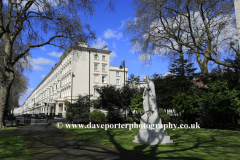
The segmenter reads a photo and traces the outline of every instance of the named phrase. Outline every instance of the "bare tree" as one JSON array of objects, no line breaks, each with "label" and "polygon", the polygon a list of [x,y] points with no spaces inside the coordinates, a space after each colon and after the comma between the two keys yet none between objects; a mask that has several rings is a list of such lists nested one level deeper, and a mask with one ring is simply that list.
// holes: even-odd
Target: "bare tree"
[{"label": "bare tree", "polygon": [[[82,16],[92,15],[94,11],[94,6],[102,0],[30,0],[0,0],[0,38],[4,44],[4,51],[0,55],[1,60],[3,60],[3,64],[0,69],[0,120],[0,128],[5,127],[4,118],[6,112],[11,87],[15,76],[14,67],[20,59],[26,59],[28,53],[31,49],[47,45],[52,45],[64,50],[68,48],[71,45],[76,45],[78,41],[83,40],[87,41],[87,40],[95,38],[95,35],[88,24],[83,24]],[[22,46],[18,51],[16,56],[13,55],[13,48],[13,47],[17,38]],[[109,4],[111,9],[114,4],[111,0]]]},{"label": "bare tree", "polygon": [[[234,20],[235,18],[233,14],[234,8],[233,1],[215,0],[141,0],[139,1],[135,0],[134,3],[136,11],[136,17],[128,20],[126,32],[132,34],[132,47],[136,47],[139,51],[140,54],[151,55],[157,54],[160,55],[169,55],[177,52],[181,54],[181,53],[195,54],[199,66],[204,77],[208,77],[208,66],[209,60],[216,59],[214,60],[219,60],[219,56],[224,53],[223,44],[230,44],[234,39],[233,35],[236,35],[236,26]],[[201,60],[200,54],[203,55],[203,59]],[[220,69],[220,64],[218,66]]]},{"label": "bare tree", "polygon": [[26,94],[28,88],[29,82],[28,84],[29,80],[28,77],[27,77],[22,73],[18,70],[15,69],[14,74],[15,72],[15,77],[10,90],[10,94],[8,104],[8,112],[12,111],[10,110],[14,108],[20,107],[19,101],[22,97],[25,93]]}]

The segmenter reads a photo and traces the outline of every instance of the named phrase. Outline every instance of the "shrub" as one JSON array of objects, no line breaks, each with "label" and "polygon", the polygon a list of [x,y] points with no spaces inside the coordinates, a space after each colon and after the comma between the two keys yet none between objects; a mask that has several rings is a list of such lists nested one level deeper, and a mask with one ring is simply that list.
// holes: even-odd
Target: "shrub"
[{"label": "shrub", "polygon": [[92,123],[102,123],[103,122],[105,118],[105,114],[101,111],[99,110],[95,110],[91,112],[89,116],[89,121]]},{"label": "shrub", "polygon": [[109,122],[114,123],[122,123],[123,121],[123,115],[120,110],[112,110],[110,111],[109,111],[107,115],[107,120],[108,118]]},{"label": "shrub", "polygon": [[158,114],[162,121],[162,123],[167,123],[169,120],[170,119],[170,115],[167,114],[163,109],[159,109],[158,112]]},{"label": "shrub", "polygon": [[90,101],[89,100],[89,96],[87,95],[84,96],[80,95],[79,96],[74,103],[68,103],[66,104],[67,108],[66,118],[71,122],[74,123],[88,123],[89,119],[90,106],[92,106],[92,102]]}]

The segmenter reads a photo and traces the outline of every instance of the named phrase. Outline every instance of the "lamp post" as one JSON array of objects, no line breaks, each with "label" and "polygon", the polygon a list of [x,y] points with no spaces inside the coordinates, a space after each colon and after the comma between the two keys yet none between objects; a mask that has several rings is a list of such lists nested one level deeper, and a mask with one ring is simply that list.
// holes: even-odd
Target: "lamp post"
[{"label": "lamp post", "polygon": [[125,89],[125,61],[124,59],[121,63],[120,68],[119,66],[120,69],[124,68],[124,91]]},{"label": "lamp post", "polygon": [[71,105],[72,103],[72,93],[73,81],[73,77],[75,77],[75,76],[72,72],[71,85]]},{"label": "lamp post", "polygon": [[[124,59],[121,63],[120,68],[119,66],[120,69],[124,68],[124,87],[123,90],[124,88],[123,92],[125,93],[125,61]],[[127,120],[127,111],[126,109],[125,117]]]}]

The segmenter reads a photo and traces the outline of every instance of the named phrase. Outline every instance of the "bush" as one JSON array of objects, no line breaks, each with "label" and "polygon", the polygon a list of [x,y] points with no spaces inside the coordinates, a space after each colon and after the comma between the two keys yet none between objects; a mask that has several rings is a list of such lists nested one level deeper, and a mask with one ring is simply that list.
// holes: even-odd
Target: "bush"
[{"label": "bush", "polygon": [[91,112],[89,116],[89,121],[92,123],[102,123],[103,122],[105,118],[105,114],[101,111],[99,110],[95,110]]},{"label": "bush", "polygon": [[158,114],[162,121],[162,123],[166,123],[169,122],[170,118],[170,114],[169,116],[163,109],[159,109],[158,112]]},{"label": "bush", "polygon": [[109,122],[114,123],[122,123],[123,121],[123,115],[120,110],[112,110],[114,111],[109,111],[107,115],[107,120],[108,118]]},{"label": "bush", "polygon": [[79,95],[78,99],[73,103],[68,103],[66,104],[67,108],[67,111],[66,116],[67,120],[68,120],[73,123],[88,123],[89,120],[90,106],[92,106],[92,102],[90,100],[89,102],[89,97],[88,95],[84,95],[86,96]]}]

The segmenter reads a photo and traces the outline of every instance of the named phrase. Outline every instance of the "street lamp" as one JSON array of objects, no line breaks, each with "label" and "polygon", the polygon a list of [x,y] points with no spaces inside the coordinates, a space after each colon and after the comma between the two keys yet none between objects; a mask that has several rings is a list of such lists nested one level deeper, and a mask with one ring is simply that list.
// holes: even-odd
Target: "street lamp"
[{"label": "street lamp", "polygon": [[[124,88],[123,92],[125,93],[125,61],[124,59],[121,63],[120,68],[119,66],[120,69],[124,68],[124,87],[123,90]],[[127,120],[127,111],[126,109],[125,117]]]},{"label": "street lamp", "polygon": [[73,77],[74,77],[76,76],[72,73],[71,86],[71,105],[72,103],[72,93],[73,81]]},{"label": "street lamp", "polygon": [[121,63],[120,68],[119,66],[120,69],[124,68],[124,90],[125,88],[125,61],[124,59]]}]

